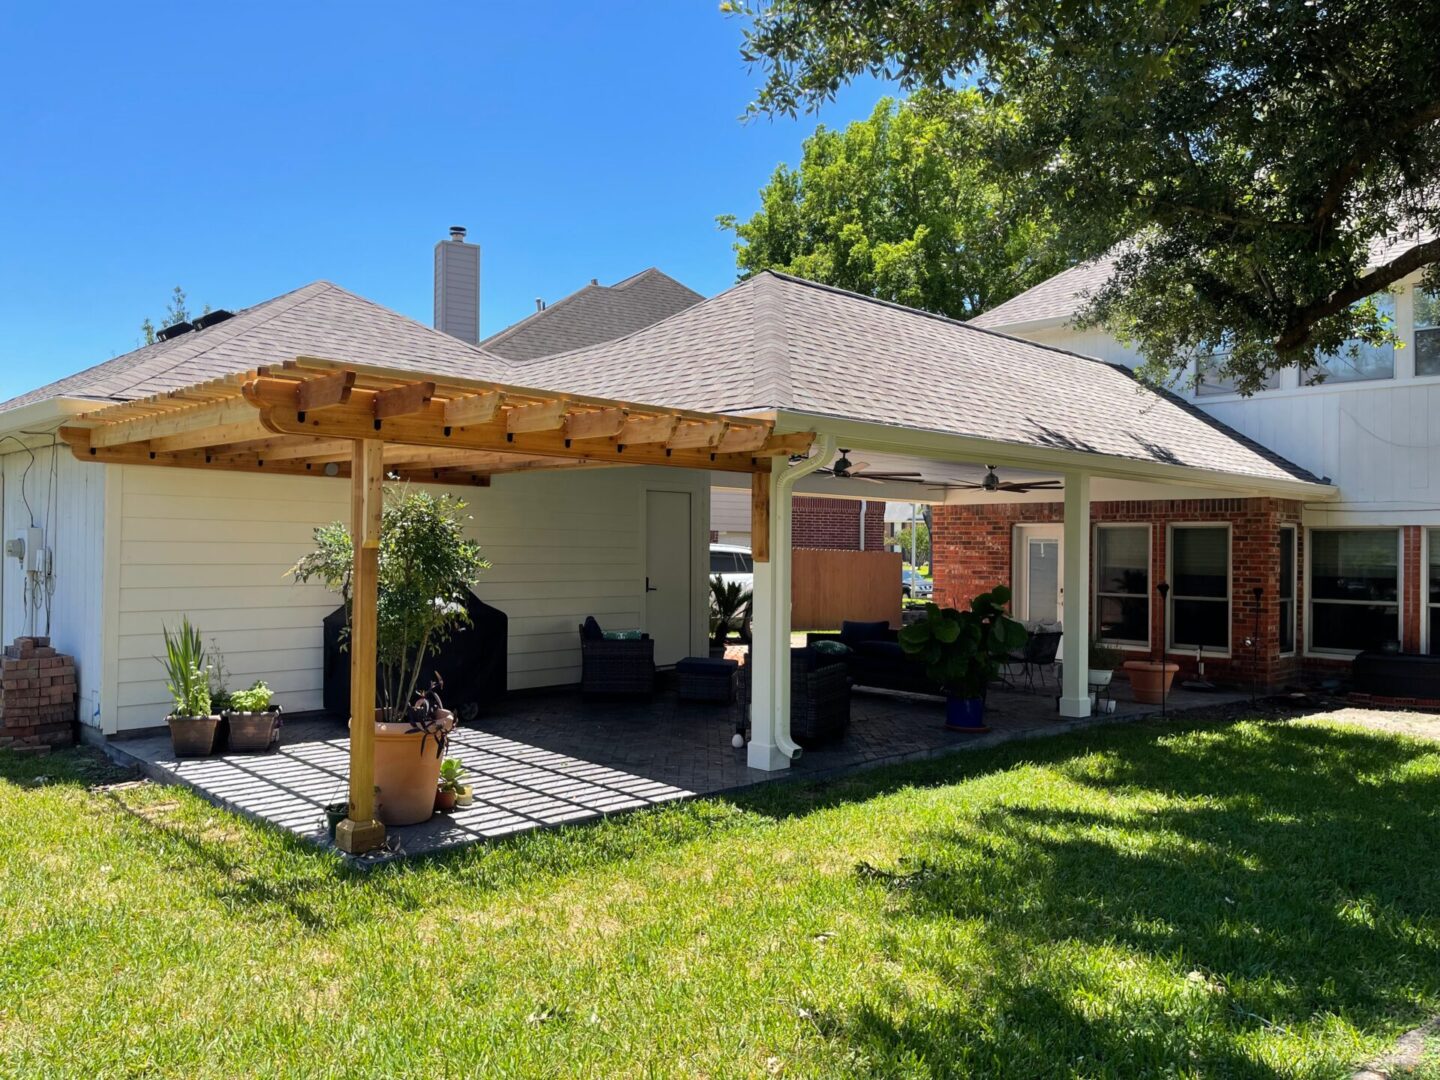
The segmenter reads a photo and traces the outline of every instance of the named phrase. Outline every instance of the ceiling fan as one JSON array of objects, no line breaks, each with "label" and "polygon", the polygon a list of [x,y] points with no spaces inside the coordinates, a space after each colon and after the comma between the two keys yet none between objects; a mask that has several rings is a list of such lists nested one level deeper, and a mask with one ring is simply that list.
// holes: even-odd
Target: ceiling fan
[{"label": "ceiling fan", "polygon": [[817,469],[817,473],[829,475],[839,479],[852,479],[863,480],[875,483],[881,483],[889,481],[916,482],[920,481],[922,475],[919,471],[905,472],[896,472],[892,471],[872,472],[865,471],[869,468],[867,463],[852,463],[848,457],[849,450],[839,448],[840,455],[831,466]]},{"label": "ceiling fan", "polygon": [[969,489],[977,489],[989,492],[1003,492],[1022,493],[1035,490],[1051,490],[1064,488],[1061,480],[1046,480],[1011,482],[1001,482],[994,465],[988,465],[986,474],[982,481],[978,483],[955,482],[952,486]]}]

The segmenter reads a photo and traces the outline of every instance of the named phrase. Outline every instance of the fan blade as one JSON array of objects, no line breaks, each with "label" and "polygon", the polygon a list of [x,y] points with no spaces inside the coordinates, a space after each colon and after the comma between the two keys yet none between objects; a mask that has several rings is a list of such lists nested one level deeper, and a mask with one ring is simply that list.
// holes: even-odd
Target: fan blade
[{"label": "fan blade", "polygon": [[865,478],[876,479],[890,479],[894,480],[909,479],[919,479],[924,475],[919,472],[867,472],[863,474]]},{"label": "fan blade", "polygon": [[1063,488],[1063,482],[1051,480],[1049,481],[1023,482],[1012,482],[1002,483],[998,489],[1018,493],[1022,493],[1034,490],[1051,490]]}]

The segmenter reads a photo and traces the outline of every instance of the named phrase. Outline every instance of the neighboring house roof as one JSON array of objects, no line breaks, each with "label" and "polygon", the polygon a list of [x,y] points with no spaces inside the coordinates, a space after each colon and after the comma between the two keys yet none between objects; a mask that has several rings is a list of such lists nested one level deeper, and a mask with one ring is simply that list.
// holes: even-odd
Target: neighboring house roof
[{"label": "neighboring house roof", "polygon": [[705,297],[653,267],[607,287],[594,282],[482,341],[481,347],[512,362],[523,362],[613,340],[656,323],[702,301]]},{"label": "neighboring house roof", "polygon": [[1317,481],[1315,476],[1244,437],[1174,395],[1146,387],[1125,367],[1013,338],[968,324],[781,274],[766,271],[663,322],[616,341],[526,364],[525,383],[614,398],[733,413],[779,409],[1037,447],[1077,450],[1271,479]]},{"label": "neighboring house roof", "polygon": [[0,413],[46,399],[61,397],[109,402],[131,400],[304,355],[478,378],[509,379],[510,369],[504,360],[322,280],[255,305],[213,326],[142,347],[0,404]]},{"label": "neighboring house roof", "polygon": [[[992,329],[1009,329],[1044,323],[1058,323],[1072,318],[1111,276],[1118,255],[1112,252],[1098,259],[1064,270],[990,310],[970,319],[972,325]],[[1434,237],[1424,230],[1413,230],[1402,235],[1377,239],[1371,243],[1367,263],[1372,267],[1388,263],[1410,249]]]}]

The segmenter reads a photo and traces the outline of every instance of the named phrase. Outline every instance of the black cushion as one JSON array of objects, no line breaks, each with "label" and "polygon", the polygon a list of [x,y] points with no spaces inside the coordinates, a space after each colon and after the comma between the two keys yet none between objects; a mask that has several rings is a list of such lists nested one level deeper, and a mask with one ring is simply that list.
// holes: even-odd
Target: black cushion
[{"label": "black cushion", "polygon": [[899,662],[904,660],[906,655],[898,642],[891,641],[870,640],[860,642],[855,648],[856,654],[864,657],[883,658]]},{"label": "black cushion", "polygon": [[603,640],[603,632],[597,620],[592,616],[588,616],[582,625],[581,630],[582,639],[592,641]]},{"label": "black cushion", "polygon": [[839,635],[841,642],[853,648],[863,642],[888,639],[889,633],[889,621],[864,622],[848,621],[842,622],[841,630]]},{"label": "black cushion", "polygon": [[675,666],[675,672],[682,674],[705,674],[724,675],[739,668],[738,661],[732,659],[700,657],[690,657],[680,660]]}]

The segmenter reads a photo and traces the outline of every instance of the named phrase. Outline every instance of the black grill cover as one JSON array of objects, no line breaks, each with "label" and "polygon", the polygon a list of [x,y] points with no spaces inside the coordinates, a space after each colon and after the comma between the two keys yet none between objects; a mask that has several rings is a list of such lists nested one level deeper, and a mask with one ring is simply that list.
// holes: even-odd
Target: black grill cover
[{"label": "black grill cover", "polygon": [[[471,625],[455,632],[438,653],[431,653],[421,684],[429,683],[429,670],[439,671],[445,685],[441,698],[462,722],[472,720],[506,694],[508,618],[505,613],[484,603],[470,593],[468,603]],[[327,712],[338,717],[349,717],[349,651],[341,648],[341,635],[346,623],[346,609],[342,605],[325,618],[323,625],[324,653],[323,705]]]}]

